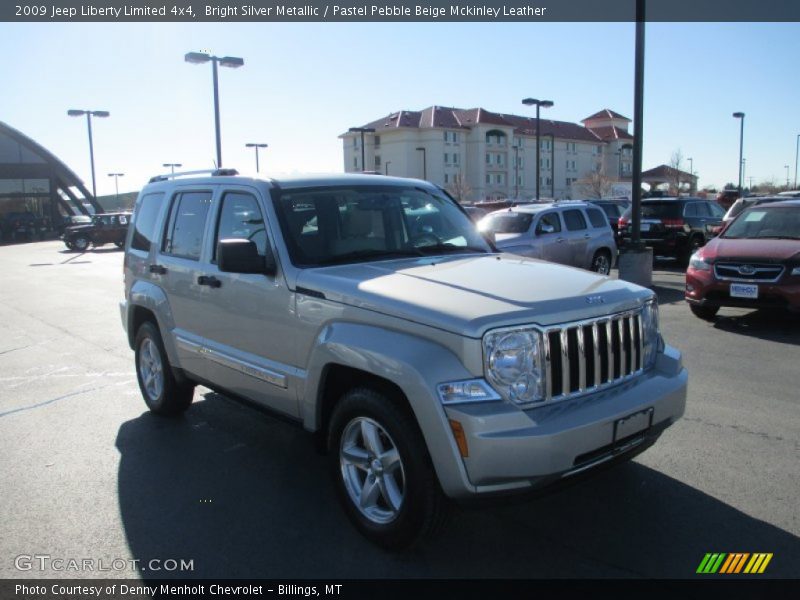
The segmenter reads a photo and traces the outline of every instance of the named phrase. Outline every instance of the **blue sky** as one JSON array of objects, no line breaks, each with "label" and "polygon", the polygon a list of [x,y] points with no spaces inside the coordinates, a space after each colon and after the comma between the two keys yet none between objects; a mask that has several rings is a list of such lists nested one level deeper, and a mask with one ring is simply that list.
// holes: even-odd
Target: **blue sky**
[{"label": "blue sky", "polygon": [[[246,142],[269,143],[262,155],[262,172],[326,172],[343,170],[342,145],[337,136],[347,129],[401,109],[420,109],[433,104],[528,114],[520,99],[530,96],[552,99],[556,106],[543,112],[548,118],[576,122],[604,107],[633,117],[633,23],[608,23],[365,23],[76,24],[72,23],[19,24],[1,23],[0,46],[5,57],[0,98],[0,119],[38,141],[66,162],[91,186],[85,120],[66,117],[69,107],[110,110],[111,118],[95,121],[94,132],[98,194],[114,193],[112,172],[127,173],[120,181],[120,191],[136,190],[166,162],[182,162],[185,169],[210,168],[215,155],[210,66],[184,63],[183,54],[199,50],[245,58],[243,69],[220,69],[220,86],[224,166],[254,170],[253,151],[243,147]],[[730,114],[745,111],[746,176],[786,182],[786,163],[794,180],[795,142],[800,129],[800,78],[796,77],[800,47],[800,23],[665,23],[647,25],[644,136],[644,169],[668,162],[675,149],[692,158],[702,185],[722,185],[737,178],[739,124]]]}]

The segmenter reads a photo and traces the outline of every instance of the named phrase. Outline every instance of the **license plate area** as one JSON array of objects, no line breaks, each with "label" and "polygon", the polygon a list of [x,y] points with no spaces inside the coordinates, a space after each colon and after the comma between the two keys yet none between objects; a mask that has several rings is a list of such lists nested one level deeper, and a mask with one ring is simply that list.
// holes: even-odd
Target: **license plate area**
[{"label": "license plate area", "polygon": [[613,442],[615,450],[619,451],[619,445],[626,445],[631,437],[646,432],[652,425],[654,411],[654,407],[649,408],[632,414],[615,421]]},{"label": "license plate area", "polygon": [[749,299],[758,299],[758,285],[752,284],[736,284],[734,283],[730,285],[730,297]]}]

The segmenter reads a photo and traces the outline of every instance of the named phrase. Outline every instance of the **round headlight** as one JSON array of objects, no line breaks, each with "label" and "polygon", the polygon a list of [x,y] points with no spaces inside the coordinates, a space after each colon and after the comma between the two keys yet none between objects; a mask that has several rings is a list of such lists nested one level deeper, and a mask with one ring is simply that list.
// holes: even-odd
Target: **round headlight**
[{"label": "round headlight", "polygon": [[487,335],[486,346],[486,374],[489,381],[502,396],[517,403],[524,403],[540,400],[542,384],[540,333],[532,331],[513,331]]}]

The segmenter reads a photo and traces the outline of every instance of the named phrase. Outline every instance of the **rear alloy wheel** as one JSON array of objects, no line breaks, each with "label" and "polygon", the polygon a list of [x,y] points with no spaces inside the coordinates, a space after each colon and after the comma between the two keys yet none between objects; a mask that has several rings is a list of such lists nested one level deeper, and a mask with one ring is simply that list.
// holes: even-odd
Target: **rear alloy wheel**
[{"label": "rear alloy wheel", "polygon": [[438,530],[444,523],[447,513],[446,500],[439,486],[423,437],[413,416],[397,399],[370,388],[356,388],[346,393],[334,408],[329,430],[330,470],[339,499],[350,520],[364,536],[384,548],[397,550],[407,548]]},{"label": "rear alloy wheel", "polygon": [[91,240],[87,237],[82,235],[77,237],[73,241],[73,248],[81,252],[85,252],[91,244]]},{"label": "rear alloy wheel", "polygon": [[611,258],[609,253],[604,250],[598,250],[592,259],[591,270],[599,274],[608,275],[611,270]]},{"label": "rear alloy wheel", "polygon": [[706,306],[690,305],[690,309],[695,316],[704,320],[713,320],[716,316],[719,310],[719,306]]},{"label": "rear alloy wheel", "polygon": [[194,385],[187,382],[179,382],[176,378],[169,363],[158,328],[153,323],[148,321],[142,324],[137,332],[135,344],[135,358],[137,378],[141,392],[146,403],[151,412],[165,416],[175,416],[185,411],[192,402],[194,391]]}]

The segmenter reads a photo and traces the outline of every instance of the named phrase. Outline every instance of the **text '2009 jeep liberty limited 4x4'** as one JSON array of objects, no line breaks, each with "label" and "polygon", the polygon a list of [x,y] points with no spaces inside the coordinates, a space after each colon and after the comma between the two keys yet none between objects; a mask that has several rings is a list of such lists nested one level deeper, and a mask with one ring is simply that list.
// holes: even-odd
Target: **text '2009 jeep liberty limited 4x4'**
[{"label": "text '2009 jeep liberty limited 4x4'", "polygon": [[151,412],[175,416],[190,407],[195,383],[247,399],[292,418],[317,435],[328,452],[336,490],[350,519],[365,536],[386,547],[406,547],[434,529],[445,512],[446,501],[537,488],[613,459],[631,457],[646,448],[684,412],[687,378],[679,352],[664,344],[659,332],[657,305],[652,291],[586,271],[497,252],[450,197],[429,182],[371,175],[259,180],[222,170],[203,177],[157,176],[140,192],[126,244],[122,317],[135,358],[139,386]]}]

